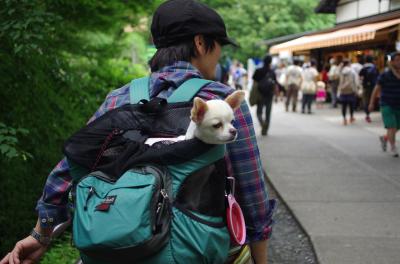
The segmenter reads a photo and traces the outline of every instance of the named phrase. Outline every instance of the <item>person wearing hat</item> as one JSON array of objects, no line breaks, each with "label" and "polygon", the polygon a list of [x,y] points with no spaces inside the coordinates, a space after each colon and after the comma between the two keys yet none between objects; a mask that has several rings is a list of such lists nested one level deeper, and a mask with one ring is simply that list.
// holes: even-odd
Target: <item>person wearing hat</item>
[{"label": "person wearing hat", "polygon": [[[221,47],[228,44],[238,46],[235,42],[228,37],[224,21],[214,10],[203,4],[190,0],[171,0],[163,3],[158,7],[154,14],[151,27],[151,32],[157,51],[149,63],[151,70],[149,93],[151,98],[156,97],[166,98],[185,81],[192,78],[214,79],[215,69],[221,54]],[[227,145],[227,152],[225,157],[228,173],[236,178],[237,198],[241,205],[246,222],[247,232],[247,240],[250,244],[252,256],[256,263],[267,263],[267,240],[271,234],[272,216],[275,205],[275,200],[270,200],[265,184],[261,162],[252,120],[248,105],[244,102],[235,113],[235,125],[238,131],[237,141]],[[1,260],[0,264],[17,263],[37,263],[50,244],[52,231],[57,224],[67,221],[69,217],[67,203],[68,194],[72,186],[72,179],[69,173],[68,164],[64,158],[49,175],[41,197],[37,203],[38,221],[31,234],[17,243],[12,251]],[[129,103],[129,84],[109,93],[104,102],[89,122],[93,121],[108,111]],[[234,91],[232,88],[218,82],[214,82],[204,86],[196,96],[205,100],[216,99],[222,99]]]},{"label": "person wearing hat", "polygon": [[369,111],[373,111],[375,106],[375,100],[380,93],[380,106],[384,126],[387,131],[385,135],[379,137],[382,149],[385,153],[387,150],[387,141],[390,145],[390,155],[394,157],[400,157],[396,145],[396,134],[400,127],[400,52],[395,52],[389,55],[390,61],[390,69],[379,76],[377,83],[373,91],[369,104]]}]

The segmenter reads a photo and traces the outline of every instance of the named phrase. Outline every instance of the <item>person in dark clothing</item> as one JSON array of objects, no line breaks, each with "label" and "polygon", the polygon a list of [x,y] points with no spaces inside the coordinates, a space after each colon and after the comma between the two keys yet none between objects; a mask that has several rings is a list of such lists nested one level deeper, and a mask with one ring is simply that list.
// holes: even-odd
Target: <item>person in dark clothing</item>
[{"label": "person in dark clothing", "polygon": [[369,123],[371,122],[370,113],[369,108],[368,110],[369,103],[372,93],[373,90],[376,84],[379,74],[379,72],[377,68],[373,63],[373,57],[369,55],[368,55],[365,60],[366,62],[361,70],[359,74],[363,89],[362,97],[363,101],[364,110],[366,114],[365,120]]},{"label": "person in dark clothing", "polygon": [[380,109],[385,129],[387,130],[386,134],[379,137],[381,145],[383,151],[387,152],[387,143],[389,142],[391,148],[389,153],[394,157],[399,157],[399,153],[396,144],[396,134],[400,129],[400,52],[395,52],[390,55],[390,66],[388,71],[386,71],[379,76],[375,87],[372,93],[369,105],[369,111],[373,111],[375,106],[375,100],[380,93]]},{"label": "person in dark clothing", "polygon": [[[271,68],[271,64],[272,58],[269,54],[263,60],[264,64],[262,68],[256,70],[252,78],[253,78],[256,87],[259,91],[261,97],[257,104],[257,117],[260,124],[262,128],[261,133],[263,136],[267,135],[270,124],[270,118],[271,112],[274,93],[276,93],[277,89],[277,85],[276,76],[274,72]],[[263,118],[263,111],[265,108],[265,118]]]}]

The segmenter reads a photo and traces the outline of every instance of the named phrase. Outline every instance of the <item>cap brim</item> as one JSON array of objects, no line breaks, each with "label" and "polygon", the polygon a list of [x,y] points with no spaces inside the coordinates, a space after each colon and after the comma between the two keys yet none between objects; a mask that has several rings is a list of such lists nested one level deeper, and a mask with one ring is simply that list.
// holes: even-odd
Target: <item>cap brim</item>
[{"label": "cap brim", "polygon": [[228,37],[221,37],[223,38],[219,38],[218,41],[221,45],[231,45],[235,47],[240,47],[240,46],[237,42],[232,39]]}]

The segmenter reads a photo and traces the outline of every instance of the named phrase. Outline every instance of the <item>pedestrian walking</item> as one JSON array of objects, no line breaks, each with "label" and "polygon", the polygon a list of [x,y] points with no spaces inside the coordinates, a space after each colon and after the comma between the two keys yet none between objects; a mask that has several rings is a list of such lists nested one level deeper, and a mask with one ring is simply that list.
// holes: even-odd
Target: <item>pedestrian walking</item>
[{"label": "pedestrian walking", "polygon": [[[271,68],[272,56],[268,55],[263,60],[264,64],[262,68],[256,70],[253,76],[254,85],[253,89],[256,88],[258,89],[260,96],[257,105],[257,117],[260,124],[262,128],[261,133],[263,136],[267,135],[270,124],[270,118],[273,99],[274,94],[278,92],[277,82],[275,72]],[[263,113],[264,108],[265,109],[264,116]]]},{"label": "pedestrian walking", "polygon": [[329,83],[329,91],[330,89],[332,107],[335,108],[337,107],[338,99],[337,95],[338,91],[339,80],[340,74],[340,69],[338,65],[338,62],[333,58],[331,58],[329,62],[330,64],[330,68],[328,73]]},{"label": "pedestrian walking", "polygon": [[279,94],[276,99],[280,98],[280,101],[283,101],[286,94],[285,84],[286,82],[286,67],[287,69],[285,62],[281,61],[275,71],[277,82],[277,83],[279,90]]},{"label": "pedestrian walking", "polygon": [[356,80],[357,89],[355,106],[355,110],[361,110],[362,108],[363,103],[362,102],[362,85],[359,74],[362,68],[363,68],[364,60],[364,56],[360,54],[356,56],[356,62],[352,63],[351,64],[350,68],[354,71]]},{"label": "pedestrian walking", "polygon": [[317,84],[316,101],[316,105],[318,109],[324,108],[323,107],[324,102],[325,104],[326,98],[326,94],[327,96],[326,90],[326,86],[325,82],[321,81],[318,81]]},{"label": "pedestrian walking", "polygon": [[352,63],[351,62],[351,67],[356,74],[358,75],[363,67],[364,61],[364,56],[360,54],[356,56],[356,62]]},{"label": "pedestrian walking", "polygon": [[319,74],[317,70],[316,69],[316,61],[311,59],[310,63],[306,64],[305,68],[303,69],[302,76],[303,82],[302,80],[301,89],[303,95],[302,98],[302,113],[305,113],[306,109],[305,109],[307,106],[307,113],[310,114],[312,113],[311,109],[312,103],[314,100],[316,92],[316,84]]},{"label": "pedestrian walking", "polygon": [[[139,90],[141,94],[146,94],[157,102],[153,107],[158,107],[161,99],[169,98],[176,88],[190,79],[214,79],[216,66],[221,54],[221,47],[228,44],[235,44],[227,35],[226,28],[223,20],[218,13],[204,4],[191,0],[173,0],[162,3],[154,13],[151,29],[152,36],[157,51],[150,61],[151,75],[149,76],[148,91]],[[224,158],[227,174],[236,180],[237,197],[241,204],[246,222],[247,237],[251,250],[251,254],[256,263],[267,263],[267,243],[271,230],[274,201],[269,201],[265,182],[250,112],[247,104],[243,102],[235,112],[237,131],[237,140],[227,145]],[[52,231],[55,225],[68,220],[68,196],[74,182],[71,175],[71,165],[64,157],[49,175],[42,195],[37,204],[38,217],[36,225],[30,235],[18,242],[12,251],[1,260],[0,264],[19,263],[38,263],[50,244]],[[175,263],[179,261],[195,263],[215,262],[216,251],[210,256],[203,251],[223,241],[223,248],[229,248],[229,234],[220,240],[204,244],[190,239],[187,234],[196,229],[190,221],[185,224],[188,229],[179,230],[180,243],[172,255],[170,243],[154,256],[160,258],[150,263]],[[130,84],[110,92],[90,122],[117,108],[125,107],[131,103],[130,98]],[[217,82],[210,82],[202,87],[196,96],[206,100],[222,98],[233,92],[232,88]],[[198,220],[196,227],[208,230],[200,226],[209,223],[219,226],[219,213],[205,218],[196,211],[185,209],[181,214]],[[197,258],[193,261],[187,259],[186,253],[192,249]],[[202,183],[214,187],[216,179],[212,177],[215,181]],[[203,197],[190,208],[197,208],[202,201]],[[228,252],[223,250],[223,256],[227,257]],[[212,199],[205,194],[204,199],[208,200]],[[143,253],[136,249],[133,254]],[[111,221],[103,225],[114,225]],[[222,210],[221,219],[226,210]],[[141,250],[153,249],[145,247]],[[116,227],[116,232],[122,231]],[[227,229],[223,226],[225,235]],[[182,208],[187,205],[182,203]]]},{"label": "pedestrian walking", "polygon": [[362,85],[362,97],[364,110],[366,115],[365,118],[366,122],[370,123],[371,121],[369,107],[369,103],[371,98],[372,92],[376,84],[379,74],[379,72],[377,68],[373,63],[373,57],[369,55],[367,55],[365,60],[366,62],[361,70],[359,74],[361,83]]},{"label": "pedestrian walking", "polygon": [[244,68],[242,63],[238,62],[236,65],[236,67],[233,74],[233,79],[234,85],[236,90],[242,90],[245,86],[245,76],[247,73],[246,69]]},{"label": "pedestrian walking", "polygon": [[289,66],[286,72],[286,81],[287,93],[287,97],[285,105],[286,111],[287,113],[289,110],[289,105],[292,104],[292,111],[295,112],[297,111],[297,105],[299,89],[300,89],[302,82],[302,68],[298,65],[300,65],[300,61],[298,60],[294,60],[294,64]]},{"label": "pedestrian walking", "polygon": [[324,65],[323,68],[320,73],[320,80],[324,82],[326,84],[328,84],[329,80],[328,74],[330,69],[330,65],[328,63]]},{"label": "pedestrian walking", "polygon": [[381,74],[378,79],[377,84],[371,96],[369,107],[369,111],[373,111],[375,104],[375,100],[380,93],[380,108],[385,129],[387,130],[385,135],[379,137],[383,151],[387,151],[387,142],[389,142],[391,148],[389,153],[394,157],[399,157],[399,153],[396,144],[396,134],[400,127],[400,52],[394,52],[389,56],[390,60],[389,70]]},{"label": "pedestrian walking", "polygon": [[349,59],[344,59],[340,72],[339,77],[338,94],[339,92],[339,100],[342,106],[343,125],[347,125],[348,123],[346,118],[347,112],[347,108],[349,108],[350,119],[349,120],[351,124],[355,121],[354,114],[354,109],[356,98],[357,87],[356,76],[355,72],[351,69]]}]

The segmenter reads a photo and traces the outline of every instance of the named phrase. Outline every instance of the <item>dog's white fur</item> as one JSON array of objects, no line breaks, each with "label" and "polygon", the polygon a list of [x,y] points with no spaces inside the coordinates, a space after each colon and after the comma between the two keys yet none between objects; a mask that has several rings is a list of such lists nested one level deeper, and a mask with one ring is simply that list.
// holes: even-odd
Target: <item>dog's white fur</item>
[{"label": "dog's white fur", "polygon": [[213,100],[205,101],[198,97],[194,97],[194,104],[191,113],[191,121],[184,139],[197,138],[208,144],[223,144],[231,142],[235,140],[237,136],[237,130],[233,127],[232,122],[234,119],[234,112],[241,104],[245,97],[245,93],[242,91],[236,91],[223,100]]}]

